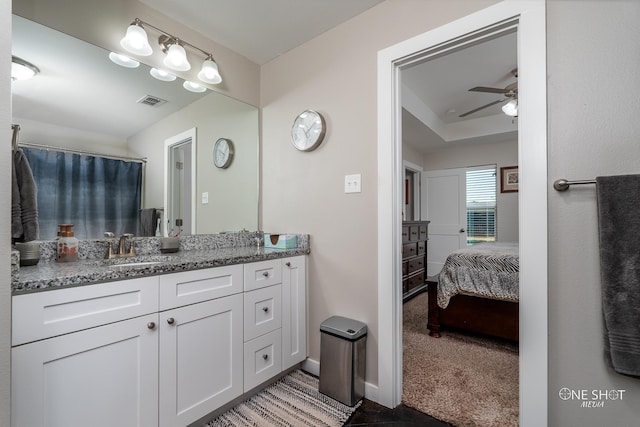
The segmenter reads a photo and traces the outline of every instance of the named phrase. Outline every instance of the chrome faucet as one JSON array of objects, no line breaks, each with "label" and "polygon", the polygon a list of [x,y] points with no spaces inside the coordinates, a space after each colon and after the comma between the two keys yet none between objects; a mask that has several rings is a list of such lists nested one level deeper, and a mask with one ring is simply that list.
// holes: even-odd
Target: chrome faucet
[{"label": "chrome faucet", "polygon": [[[107,259],[126,257],[131,257],[136,256],[135,246],[133,240],[130,240],[134,235],[130,233],[125,233],[120,236],[118,246],[118,250],[116,253],[113,246],[113,238],[115,237],[114,233],[110,232],[105,232],[103,235],[109,239],[107,242],[108,244],[107,253],[105,257]],[[126,249],[128,239],[129,241],[129,250]]]}]

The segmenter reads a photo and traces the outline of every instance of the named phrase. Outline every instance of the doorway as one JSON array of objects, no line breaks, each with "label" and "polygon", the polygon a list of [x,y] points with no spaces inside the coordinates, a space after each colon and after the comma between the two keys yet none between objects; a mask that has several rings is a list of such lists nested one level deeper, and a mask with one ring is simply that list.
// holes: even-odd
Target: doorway
[{"label": "doorway", "polygon": [[165,187],[164,202],[165,218],[163,218],[163,236],[172,236],[196,234],[195,206],[196,182],[196,129],[194,128],[165,140]]},{"label": "doorway", "polygon": [[378,63],[378,101],[379,105],[378,154],[379,194],[378,201],[378,302],[379,342],[378,401],[392,408],[400,403],[402,392],[402,374],[401,297],[398,282],[401,270],[400,246],[401,210],[397,208],[403,189],[400,120],[400,70],[413,62],[467,45],[480,37],[516,27],[518,32],[518,51],[520,116],[518,125],[519,139],[520,190],[522,195],[519,200],[520,274],[520,418],[522,426],[546,425],[547,419],[547,291],[546,124],[546,61],[545,10],[543,1],[503,2],[491,7],[379,52]]}]

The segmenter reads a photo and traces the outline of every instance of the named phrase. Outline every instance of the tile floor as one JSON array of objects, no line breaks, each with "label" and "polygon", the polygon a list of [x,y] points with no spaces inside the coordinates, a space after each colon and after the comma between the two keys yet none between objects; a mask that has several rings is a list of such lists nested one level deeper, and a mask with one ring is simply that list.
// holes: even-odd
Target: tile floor
[{"label": "tile floor", "polygon": [[368,426],[415,427],[451,427],[451,425],[431,417],[423,413],[408,407],[402,404],[394,409],[389,409],[374,402],[364,399],[363,403],[346,423],[344,427]]}]

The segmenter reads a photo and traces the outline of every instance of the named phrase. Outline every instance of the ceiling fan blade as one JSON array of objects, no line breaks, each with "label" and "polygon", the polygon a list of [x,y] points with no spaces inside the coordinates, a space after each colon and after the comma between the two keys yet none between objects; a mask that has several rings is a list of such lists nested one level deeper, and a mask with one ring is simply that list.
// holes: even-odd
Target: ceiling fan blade
[{"label": "ceiling fan blade", "polygon": [[470,89],[469,90],[469,91],[480,92],[492,93],[503,94],[509,91],[507,90],[509,89],[501,88],[481,87],[475,87]]},{"label": "ceiling fan blade", "polygon": [[461,118],[464,117],[486,108],[502,102],[506,101],[506,99],[502,99],[487,104],[477,108],[469,111],[458,116]]}]

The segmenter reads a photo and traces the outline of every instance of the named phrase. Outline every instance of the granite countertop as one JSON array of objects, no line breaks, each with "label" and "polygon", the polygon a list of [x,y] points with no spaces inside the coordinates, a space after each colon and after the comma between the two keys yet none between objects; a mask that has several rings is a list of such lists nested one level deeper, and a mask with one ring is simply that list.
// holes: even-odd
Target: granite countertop
[{"label": "granite countertop", "polygon": [[[203,250],[186,250],[171,254],[155,254],[139,256],[132,258],[122,258],[107,260],[92,259],[82,260],[67,263],[52,261],[42,261],[35,266],[21,267],[17,276],[12,282],[12,291],[14,295],[37,291],[51,290],[60,288],[120,280],[214,267],[228,265],[253,262],[299,255],[310,254],[309,246],[287,249],[274,249],[261,246],[234,246]],[[127,265],[133,262],[139,262],[139,265]]]}]

